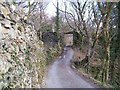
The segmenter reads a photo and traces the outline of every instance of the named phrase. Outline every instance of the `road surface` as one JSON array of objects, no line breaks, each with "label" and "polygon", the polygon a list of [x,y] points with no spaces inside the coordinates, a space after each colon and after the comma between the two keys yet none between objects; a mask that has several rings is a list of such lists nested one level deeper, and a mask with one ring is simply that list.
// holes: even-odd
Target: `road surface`
[{"label": "road surface", "polygon": [[63,54],[64,55],[60,56],[58,60],[54,62],[50,68],[49,67],[48,74],[45,81],[47,89],[48,88],[96,88],[89,83],[91,82],[88,82],[82,77],[76,74],[70,66],[70,62],[72,58],[74,53],[72,49],[70,48],[64,48],[66,49]]}]

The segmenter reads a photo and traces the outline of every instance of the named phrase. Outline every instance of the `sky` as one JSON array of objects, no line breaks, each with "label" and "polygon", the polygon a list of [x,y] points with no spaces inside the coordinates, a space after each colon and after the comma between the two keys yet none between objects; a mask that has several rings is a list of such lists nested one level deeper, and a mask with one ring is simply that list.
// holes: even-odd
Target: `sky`
[{"label": "sky", "polygon": [[[48,3],[46,10],[45,9],[47,16],[48,14],[48,17],[56,16],[56,7],[54,6],[57,6],[57,0],[30,0],[31,3],[36,1]],[[62,10],[66,9],[65,8],[63,1],[64,2],[68,3],[67,4],[67,9],[70,10],[70,6],[67,1],[71,1],[74,2],[78,0],[58,0],[59,4],[59,8]],[[85,0],[79,0],[77,1],[83,2],[87,1]],[[90,0],[88,0],[90,1],[92,1]],[[12,0],[10,0],[10,1],[11,1]],[[19,1],[20,0],[18,0],[18,1]],[[21,1],[22,1],[23,0],[21,0]],[[95,0],[92,0],[93,1]]]},{"label": "sky", "polygon": [[[49,16],[55,16],[56,15],[56,7],[55,6],[57,6],[57,0],[49,0],[49,3],[47,7],[47,10],[46,11]],[[59,8],[60,10],[65,10],[64,3],[63,2],[66,2],[67,3],[67,8],[70,8],[69,5],[67,1],[77,1],[77,0],[58,0],[59,3]],[[82,0],[82,1],[85,1],[85,0]],[[81,1],[81,0],[80,1]]]},{"label": "sky", "polygon": [[[56,16],[56,7],[54,6],[57,6],[57,0],[48,0],[50,1],[47,7],[46,13],[50,16]],[[64,10],[64,3],[63,2],[67,1],[65,0],[58,0],[59,4],[59,8],[62,10]]]},{"label": "sky", "polygon": [[[40,0],[43,1],[48,1],[49,3],[47,7],[47,9],[46,13],[50,16],[55,16],[56,14],[56,10],[55,6],[54,5],[55,5],[57,4],[57,0]],[[78,1],[76,0],[58,0],[59,4],[59,8],[63,10],[64,10],[64,3],[62,2],[71,1],[73,2]],[[105,2],[106,1],[111,2],[112,1],[117,2],[115,1],[120,1],[120,0],[87,0],[89,1],[100,1]],[[86,1],[86,0],[77,0],[79,1],[82,3]],[[55,4],[53,5],[53,2]],[[68,5],[68,7],[69,7],[69,6]]]},{"label": "sky", "polygon": [[56,14],[56,9],[54,5],[53,6],[53,2],[56,6],[56,0],[51,0],[46,9],[46,13],[51,17],[51,16],[55,16]]},{"label": "sky", "polygon": [[[51,16],[56,16],[56,8],[54,7],[57,6],[57,0],[49,0],[48,2],[50,3],[48,5],[46,9],[46,12],[49,15],[50,18]],[[59,7],[61,10],[65,10],[64,3],[63,2],[66,2],[67,3],[67,10],[71,10],[69,3],[67,1],[72,1],[73,2],[74,1],[74,2],[77,1],[77,0],[58,0],[59,3]],[[86,0],[78,0],[79,1],[82,3],[85,2]],[[92,0],[89,0],[89,1],[92,1]],[[54,6],[54,5],[56,5]],[[93,0],[94,1],[94,0]]]}]

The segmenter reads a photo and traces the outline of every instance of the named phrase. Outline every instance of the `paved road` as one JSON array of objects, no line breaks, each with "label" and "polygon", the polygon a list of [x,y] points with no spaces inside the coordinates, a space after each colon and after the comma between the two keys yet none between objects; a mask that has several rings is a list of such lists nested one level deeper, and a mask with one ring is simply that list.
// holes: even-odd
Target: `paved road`
[{"label": "paved road", "polygon": [[49,67],[48,75],[45,81],[46,81],[46,87],[49,88],[93,88],[95,87],[88,83],[86,80],[85,81],[83,77],[81,77],[74,72],[70,67],[70,60],[72,59],[73,55],[73,50],[70,48],[65,48],[66,50],[66,54],[65,52],[62,56],[61,55],[57,61],[55,61],[51,67],[50,69]]}]

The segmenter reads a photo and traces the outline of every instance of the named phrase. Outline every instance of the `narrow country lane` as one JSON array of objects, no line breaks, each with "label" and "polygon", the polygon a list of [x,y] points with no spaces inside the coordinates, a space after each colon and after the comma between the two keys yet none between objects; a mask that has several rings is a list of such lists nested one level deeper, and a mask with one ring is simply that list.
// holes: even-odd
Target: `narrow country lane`
[{"label": "narrow country lane", "polygon": [[54,64],[50,67],[52,68],[49,68],[48,75],[45,81],[46,83],[46,87],[49,88],[96,88],[90,84],[90,83],[83,79],[85,78],[81,77],[74,72],[71,68],[70,65],[70,61],[72,58],[74,53],[72,49],[70,48],[64,48],[66,49],[66,53],[59,57],[59,59],[53,63]]}]

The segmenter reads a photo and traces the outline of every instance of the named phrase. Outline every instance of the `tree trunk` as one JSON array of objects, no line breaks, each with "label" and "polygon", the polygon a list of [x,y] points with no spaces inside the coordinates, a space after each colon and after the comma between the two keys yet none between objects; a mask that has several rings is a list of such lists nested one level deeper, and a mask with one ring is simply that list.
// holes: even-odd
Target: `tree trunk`
[{"label": "tree trunk", "polygon": [[106,75],[105,81],[107,82],[109,79],[109,69],[110,57],[110,44],[108,44],[106,48],[106,73],[105,77]]},{"label": "tree trunk", "polygon": [[89,73],[90,65],[91,54],[92,48],[92,39],[89,35],[88,41],[89,39],[88,43],[89,42],[87,55],[88,59],[88,64],[87,69],[87,73]]},{"label": "tree trunk", "polygon": [[109,75],[109,69],[110,55],[110,43],[109,30],[108,31],[109,27],[108,29],[109,25],[109,21],[108,23],[109,19],[109,16],[105,18],[103,22],[103,24],[104,30],[103,28],[104,32],[103,30],[104,34],[104,41],[105,39],[104,48],[104,57],[103,61],[102,74],[102,82],[104,83],[108,81]]},{"label": "tree trunk", "polygon": [[58,35],[59,32],[59,4],[58,0],[57,1],[57,10],[56,15],[57,13],[56,18],[56,31]]},{"label": "tree trunk", "polygon": [[[103,83],[108,81],[109,79],[109,70],[110,56],[110,45],[109,36],[108,29],[104,32],[108,34],[105,34],[105,39],[104,52],[103,66],[102,69],[102,81]],[[107,26],[106,25],[106,27],[107,27]]]}]

